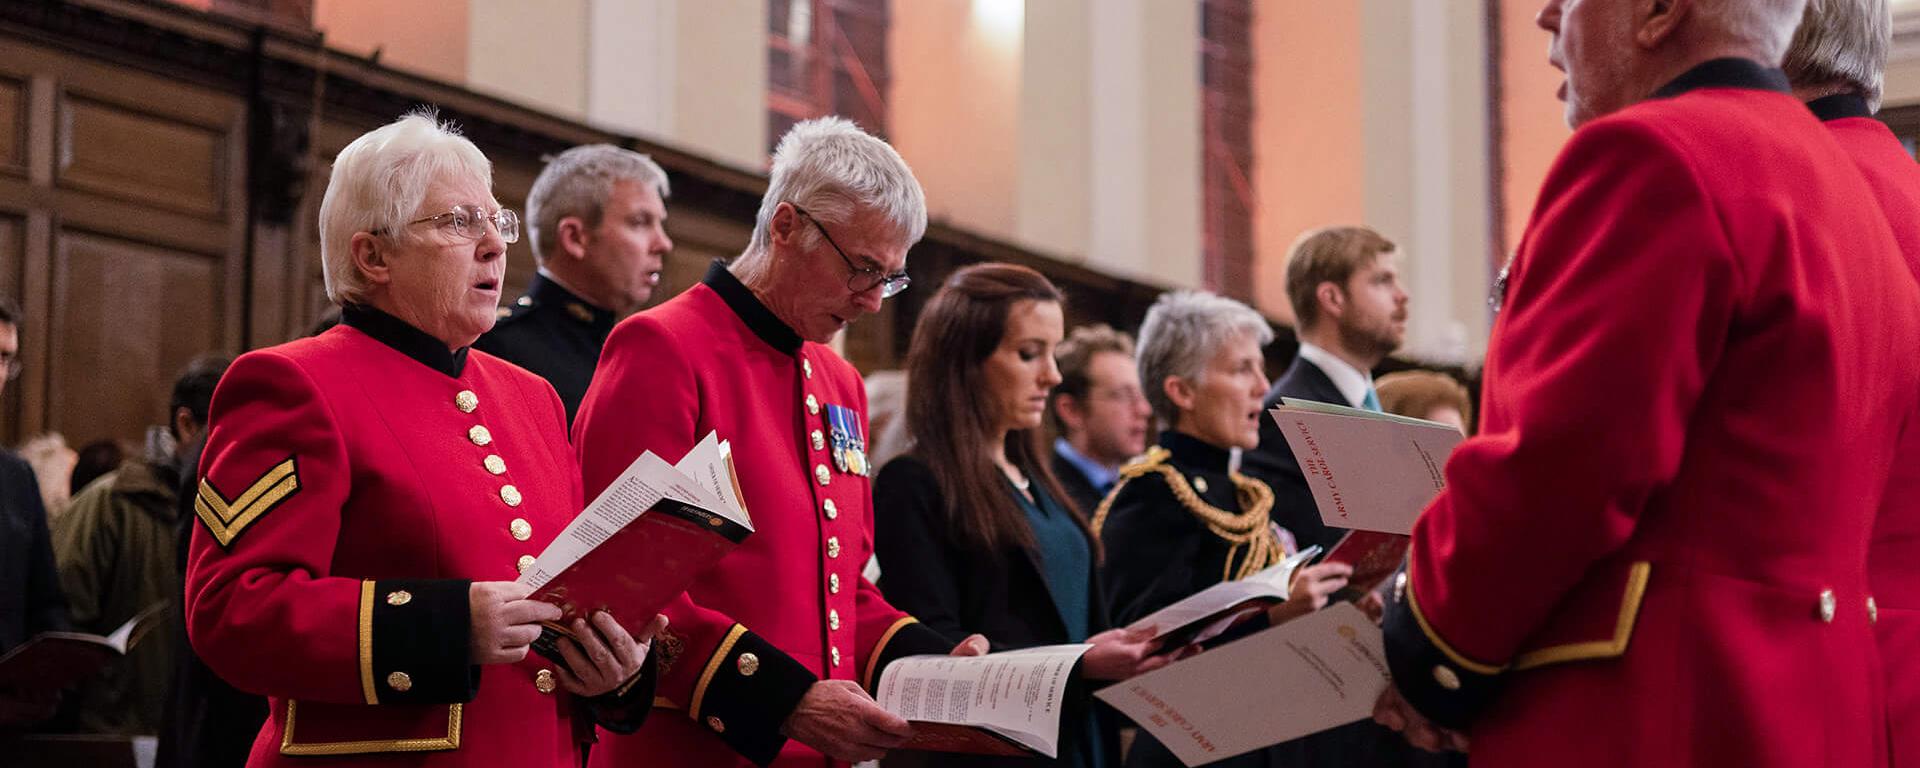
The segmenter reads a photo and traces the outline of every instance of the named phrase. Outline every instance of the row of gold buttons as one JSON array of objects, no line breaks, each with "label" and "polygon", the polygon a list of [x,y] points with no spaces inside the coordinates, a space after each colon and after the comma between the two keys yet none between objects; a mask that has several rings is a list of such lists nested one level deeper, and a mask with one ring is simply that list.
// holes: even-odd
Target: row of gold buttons
[{"label": "row of gold buttons", "polygon": [[[477,395],[470,390],[462,390],[454,395],[454,406],[463,413],[473,414],[480,404]],[[518,508],[525,500],[517,487],[510,483],[504,483],[497,492],[500,498],[509,508]],[[509,523],[508,532],[517,541],[529,541],[533,532],[530,522],[523,518],[516,517]],[[475,446],[484,447],[491,445],[493,441],[490,431],[483,425],[475,424],[468,429],[468,438]],[[496,453],[490,453],[481,460],[485,470],[495,476],[503,476],[507,468],[504,459]],[[521,555],[516,562],[517,571],[522,573],[533,564],[535,558],[531,555]]]}]

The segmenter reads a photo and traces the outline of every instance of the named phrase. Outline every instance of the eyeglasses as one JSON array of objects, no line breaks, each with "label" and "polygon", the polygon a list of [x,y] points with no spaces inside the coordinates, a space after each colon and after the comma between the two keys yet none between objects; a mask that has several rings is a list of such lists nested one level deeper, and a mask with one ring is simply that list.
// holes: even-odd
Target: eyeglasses
[{"label": "eyeglasses", "polygon": [[857,266],[837,244],[821,223],[805,210],[796,205],[794,210],[813,224],[839,256],[843,259],[851,273],[847,285],[850,291],[856,294],[863,293],[878,286],[881,290],[881,298],[886,299],[897,295],[908,288],[911,282],[910,277],[904,272],[889,274],[874,268]]},{"label": "eyeglasses", "polygon": [[407,226],[423,223],[432,223],[451,232],[462,239],[476,240],[486,236],[486,223],[491,222],[505,243],[515,243],[519,239],[520,223],[519,216],[512,209],[502,208],[491,214],[476,206],[457,205],[447,212],[410,221]]}]

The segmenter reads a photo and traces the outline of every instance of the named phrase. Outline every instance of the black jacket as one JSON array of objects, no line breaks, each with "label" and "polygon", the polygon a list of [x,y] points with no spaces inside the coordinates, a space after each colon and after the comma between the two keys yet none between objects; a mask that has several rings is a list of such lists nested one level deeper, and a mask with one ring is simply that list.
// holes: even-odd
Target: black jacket
[{"label": "black jacket", "polygon": [[501,307],[496,325],[472,346],[513,363],[547,380],[555,388],[566,409],[569,427],[589,386],[601,352],[616,320],[614,312],[594,307],[542,275],[536,274],[526,292],[510,307]]},{"label": "black jacket", "polygon": [[[875,552],[881,567],[880,589],[888,602],[950,638],[978,633],[987,637],[994,652],[1071,642],[1034,552],[1025,548],[986,552],[963,544],[950,534],[944,497],[930,468],[916,456],[904,455],[888,463],[874,480]],[[1044,761],[941,754],[896,753],[886,765],[995,766],[1024,766],[1048,764]],[[1071,686],[1068,707],[1062,715],[1062,737],[1076,732],[1070,723],[1083,722],[1091,702],[1085,685]],[[1110,627],[1096,572],[1089,572],[1090,635]],[[1080,745],[1065,737],[1060,764],[1072,765]],[[1109,743],[1104,751],[1110,758],[1119,754],[1108,727],[1098,730]]]},{"label": "black jacket", "polygon": [[1302,357],[1297,357],[1263,400],[1259,446],[1243,455],[1241,471],[1269,485],[1276,496],[1271,518],[1292,534],[1301,548],[1316,545],[1329,549],[1346,533],[1346,529],[1330,528],[1324,524],[1309,487],[1293,453],[1274,420],[1265,415],[1265,411],[1280,405],[1283,397],[1343,405],[1350,405],[1344,395],[1318,366]]},{"label": "black jacket", "polygon": [[1068,497],[1081,514],[1090,519],[1105,495],[1095,488],[1080,468],[1057,451],[1050,451],[1051,469]]},{"label": "black jacket", "polygon": [[46,513],[33,471],[24,459],[0,450],[0,654],[41,632],[70,629],[67,605],[55,563]]}]

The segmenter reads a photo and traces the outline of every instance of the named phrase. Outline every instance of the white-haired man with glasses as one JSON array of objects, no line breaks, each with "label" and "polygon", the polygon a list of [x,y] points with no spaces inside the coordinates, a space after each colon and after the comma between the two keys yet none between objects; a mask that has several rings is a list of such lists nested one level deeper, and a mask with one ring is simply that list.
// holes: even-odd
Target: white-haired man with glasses
[{"label": "white-haired man with glasses", "polygon": [[912,736],[906,721],[877,707],[867,691],[889,660],[911,654],[984,652],[985,639],[969,638],[957,645],[889,605],[860,573],[872,550],[865,390],[858,372],[826,345],[836,333],[906,287],[905,256],[927,226],[923,194],[911,171],[892,148],[841,118],[825,118],[798,123],[779,143],[749,246],[729,265],[715,263],[698,286],[620,323],[612,333],[577,418],[574,435],[588,494],[604,489],[642,450],[679,457],[711,430],[732,443],[744,503],[758,531],[665,611],[672,623],[662,636],[657,711],[633,736],[604,736],[591,757],[594,766],[828,765],[877,758]]},{"label": "white-haired man with glasses", "polygon": [[325,755],[327,765],[440,766],[512,765],[569,768],[581,764],[583,721],[631,731],[650,710],[649,640],[665,620],[646,616],[612,618],[603,611],[575,624],[556,661],[527,653],[545,621],[559,620],[559,607],[533,599],[516,579],[584,505],[561,402],[547,382],[469,345],[493,324],[508,244],[518,238],[518,218],[493,199],[491,164],[472,143],[428,115],[414,114],[361,136],[337,155],[318,216],[328,297],[342,308],[342,324],[315,336],[248,353],[235,360],[213,392],[184,591],[192,647],[212,671],[238,689],[268,697],[270,714],[253,745],[249,766],[300,765]]}]

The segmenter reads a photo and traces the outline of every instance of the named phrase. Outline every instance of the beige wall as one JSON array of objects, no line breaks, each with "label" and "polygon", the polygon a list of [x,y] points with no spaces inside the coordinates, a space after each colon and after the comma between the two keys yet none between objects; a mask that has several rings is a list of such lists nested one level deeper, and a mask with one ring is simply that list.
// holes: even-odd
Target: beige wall
[{"label": "beige wall", "polygon": [[1197,8],[1194,4],[1156,0],[1102,0],[1091,17],[1092,91],[1090,117],[1092,158],[1090,264],[1112,273],[1175,287],[1198,286],[1201,275],[1201,188],[1200,85]]},{"label": "beige wall", "polygon": [[469,0],[470,20],[466,81],[474,89],[575,120],[586,117],[589,0],[542,0],[536,4],[519,0]]},{"label": "beige wall", "polygon": [[1018,182],[1015,192],[1015,239],[1035,249],[1072,261],[1087,261],[1091,247],[1092,122],[1091,109],[1091,14],[1094,10],[1091,0],[1045,0],[1026,4],[1026,30],[1022,37]]},{"label": "beige wall", "polygon": [[585,111],[588,122],[667,143],[743,169],[764,170],[767,160],[767,0],[587,0]]},{"label": "beige wall", "polygon": [[328,46],[360,55],[370,55],[378,49],[382,65],[452,83],[465,83],[467,75],[469,43],[469,0],[314,0],[314,26],[325,34]]},{"label": "beige wall", "polygon": [[1015,236],[1015,191],[1017,180],[1022,27],[1017,16],[1010,25],[976,13],[977,3],[966,0],[917,0],[894,3],[888,45],[893,81],[888,97],[893,144],[915,171],[926,192],[930,218],[956,223],[985,235],[1005,239]]}]

